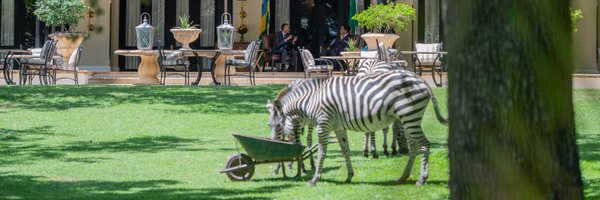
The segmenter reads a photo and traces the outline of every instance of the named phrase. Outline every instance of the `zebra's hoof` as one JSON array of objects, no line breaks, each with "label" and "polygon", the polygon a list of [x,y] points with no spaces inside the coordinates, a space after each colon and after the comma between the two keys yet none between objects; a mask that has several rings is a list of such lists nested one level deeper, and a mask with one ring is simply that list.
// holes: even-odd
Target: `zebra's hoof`
[{"label": "zebra's hoof", "polygon": [[389,156],[389,152],[387,150],[382,153],[386,156]]},{"label": "zebra's hoof", "polygon": [[393,150],[391,154],[393,156],[397,156],[398,154],[399,153],[395,150]]},{"label": "zebra's hoof", "polygon": [[345,181],[345,183],[350,184],[352,182],[352,178],[347,178]]},{"label": "zebra's hoof", "polygon": [[423,186],[425,182],[424,180],[419,180],[416,182],[416,186]]},{"label": "zebra's hoof", "polygon": [[364,157],[368,158],[369,156],[367,155],[369,155],[368,151],[364,151],[363,154]]},{"label": "zebra's hoof", "polygon": [[314,187],[316,186],[316,181],[314,181],[312,180],[308,182],[309,186]]}]

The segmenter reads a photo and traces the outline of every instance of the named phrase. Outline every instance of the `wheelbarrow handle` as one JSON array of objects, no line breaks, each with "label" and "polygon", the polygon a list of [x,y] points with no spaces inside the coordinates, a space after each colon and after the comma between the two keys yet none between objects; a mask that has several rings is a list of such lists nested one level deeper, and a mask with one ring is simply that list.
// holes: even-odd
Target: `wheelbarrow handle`
[{"label": "wheelbarrow handle", "polygon": [[225,169],[221,171],[220,172],[220,173],[224,173],[237,170],[242,169],[248,168],[250,166],[246,164],[242,165],[241,165],[234,167]]}]

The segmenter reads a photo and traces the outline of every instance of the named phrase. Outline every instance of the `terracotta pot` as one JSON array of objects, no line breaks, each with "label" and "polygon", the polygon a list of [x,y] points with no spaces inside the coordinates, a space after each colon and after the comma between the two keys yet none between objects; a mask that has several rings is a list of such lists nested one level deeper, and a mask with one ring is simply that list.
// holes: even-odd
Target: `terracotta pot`
[{"label": "terracotta pot", "polygon": [[191,49],[189,45],[190,43],[195,41],[199,36],[199,35],[202,31],[202,29],[170,29],[170,30],[173,34],[174,38],[183,45],[180,49]]},{"label": "terracotta pot", "polygon": [[366,41],[369,50],[376,50],[377,46],[376,41],[380,41],[378,42],[383,43],[388,48],[392,47],[394,43],[399,37],[398,35],[392,34],[391,34],[370,33],[364,34],[360,36]]},{"label": "terracotta pot", "polygon": [[68,62],[73,51],[79,47],[83,41],[86,36],[87,38],[88,34],[86,33],[81,33],[78,32],[74,33],[53,33],[48,36],[53,39],[58,41],[56,47],[57,53],[61,55],[63,60],[63,64],[69,63]]}]

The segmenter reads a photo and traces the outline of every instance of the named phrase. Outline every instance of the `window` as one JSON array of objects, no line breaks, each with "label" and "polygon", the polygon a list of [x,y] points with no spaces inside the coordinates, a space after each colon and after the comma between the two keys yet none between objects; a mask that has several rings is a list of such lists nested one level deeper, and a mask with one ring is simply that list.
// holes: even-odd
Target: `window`
[{"label": "window", "polygon": [[3,23],[0,23],[0,46],[15,46],[15,19],[14,15],[15,7],[15,0],[2,0],[0,6],[1,13],[0,16],[0,21]]}]

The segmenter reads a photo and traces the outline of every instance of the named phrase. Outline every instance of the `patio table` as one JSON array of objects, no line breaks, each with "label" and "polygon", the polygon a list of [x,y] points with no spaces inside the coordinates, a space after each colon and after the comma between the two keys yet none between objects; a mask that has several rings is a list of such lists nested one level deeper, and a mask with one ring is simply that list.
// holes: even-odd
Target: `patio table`
[{"label": "patio table", "polygon": [[2,63],[3,67],[3,76],[7,85],[13,84],[17,84],[13,81],[13,74],[12,70],[13,68],[10,62],[14,59],[23,56],[20,54],[28,54],[32,52],[30,50],[14,49],[0,49],[0,53],[6,53],[6,54]]},{"label": "patio table", "polygon": [[[158,50],[116,50],[114,53],[118,55],[127,56],[137,56],[141,58],[140,64],[138,66],[138,74],[140,78],[137,85],[159,85],[158,75],[160,71],[160,68],[157,60],[159,55]],[[227,57],[234,56],[243,55],[244,51],[234,50],[197,49],[192,49],[188,50],[181,50],[184,56],[189,57],[193,56],[197,58],[204,57],[212,58],[211,73],[214,85],[220,85],[218,79],[223,77],[224,73],[224,62]],[[198,62],[198,75],[196,80],[191,85],[198,85],[201,79],[202,72]],[[165,50],[167,54],[172,52],[175,50]]]},{"label": "patio table", "polygon": [[357,70],[356,67],[358,61],[362,59],[379,59],[377,58],[371,57],[351,56],[321,56],[320,58],[326,59],[330,59],[334,60],[339,63],[341,67],[342,66],[340,61],[344,61],[348,66],[348,68],[345,75],[356,75]]},{"label": "patio table", "polygon": [[416,65],[417,57],[418,54],[432,54],[436,55],[433,61],[432,70],[432,77],[434,82],[436,86],[441,87],[442,85],[441,65],[439,74],[440,82],[438,83],[435,77],[436,65],[436,63],[441,60],[439,59],[444,55],[448,53],[444,51],[433,52],[429,52],[409,51],[401,51],[401,54],[412,55],[413,59],[412,58],[415,74],[418,66],[419,67],[419,76],[423,75],[422,74],[422,70],[419,66]]},{"label": "patio table", "polygon": [[[189,49],[187,50],[181,50],[185,56],[189,57],[190,56],[194,56],[199,60],[200,57],[212,58],[211,63],[211,76],[213,80],[213,84],[218,85],[222,84],[218,81],[224,79],[225,69],[224,64],[226,59],[230,57],[240,56],[244,55],[245,51],[241,50],[228,50],[206,49]],[[198,85],[201,79],[202,73],[201,69],[202,68],[198,67],[198,75],[196,79],[191,85]],[[230,73],[235,73],[235,68],[230,68]]]}]

